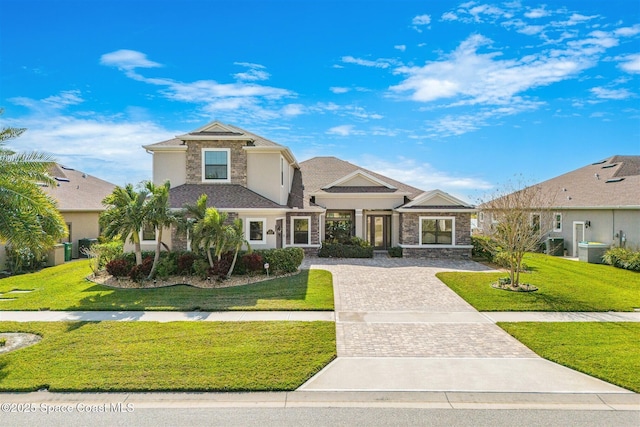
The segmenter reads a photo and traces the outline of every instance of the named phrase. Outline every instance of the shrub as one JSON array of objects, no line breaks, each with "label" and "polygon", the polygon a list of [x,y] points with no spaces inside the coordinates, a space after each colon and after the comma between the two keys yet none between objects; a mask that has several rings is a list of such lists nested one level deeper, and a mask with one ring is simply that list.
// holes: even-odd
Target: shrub
[{"label": "shrub", "polygon": [[129,278],[135,282],[139,282],[143,280],[148,276],[151,271],[153,264],[153,256],[148,256],[142,259],[142,264],[133,266],[129,273]]},{"label": "shrub", "polygon": [[174,275],[178,272],[177,261],[175,254],[174,256],[166,256],[161,258],[158,264],[156,271],[156,275],[158,278],[165,279],[170,276]]},{"label": "shrub", "polygon": [[5,346],[6,343],[6,339],[4,338],[0,338],[0,347],[1,347]]},{"label": "shrub", "polygon": [[21,274],[27,272],[34,271],[43,266],[43,259],[38,260],[38,258],[34,252],[28,247],[17,247],[13,245],[7,245],[5,249],[7,257],[6,264],[7,267],[12,274]]},{"label": "shrub", "polygon": [[633,271],[640,271],[640,250],[633,250],[619,247],[615,247],[608,250],[603,257],[603,262],[616,267]]},{"label": "shrub", "polygon": [[135,263],[130,261],[127,257],[121,257],[113,260],[107,263],[105,267],[109,274],[115,277],[124,277],[128,276]]},{"label": "shrub", "polygon": [[392,247],[388,249],[389,256],[393,257],[402,258],[403,256],[403,251],[401,247],[397,246],[396,247]]},{"label": "shrub", "polygon": [[208,261],[202,258],[196,258],[193,263],[193,274],[198,277],[202,279],[207,279],[210,275],[209,271],[210,267]]},{"label": "shrub", "polygon": [[178,255],[177,260],[177,274],[182,275],[190,275],[194,273],[194,262],[200,257],[193,252],[183,252]]},{"label": "shrub", "polygon": [[318,257],[352,258],[373,258],[373,247],[366,241],[357,237],[353,237],[345,243],[333,243],[325,241],[320,249],[318,253]]},{"label": "shrub", "polygon": [[296,272],[298,268],[301,264],[304,258],[304,251],[300,248],[295,248],[292,247],[288,248],[279,249],[259,250],[252,252],[258,254],[262,257],[263,263],[269,263],[269,268],[271,274],[283,274]]},{"label": "shrub", "polygon": [[243,275],[262,271],[264,263],[263,257],[259,253],[253,252],[250,253],[244,252],[239,253],[237,261],[234,267],[233,274],[236,275]]},{"label": "shrub", "polygon": [[493,253],[487,248],[491,247],[490,243],[491,241],[490,237],[481,235],[475,235],[471,237],[473,247],[472,250],[472,257],[478,259],[484,259],[488,261],[493,261]]}]

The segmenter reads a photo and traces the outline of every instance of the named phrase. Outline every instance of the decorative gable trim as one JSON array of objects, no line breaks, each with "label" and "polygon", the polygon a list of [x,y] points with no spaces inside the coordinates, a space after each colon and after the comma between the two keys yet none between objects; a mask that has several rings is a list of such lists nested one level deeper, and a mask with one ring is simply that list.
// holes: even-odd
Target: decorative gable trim
[{"label": "decorative gable trim", "polygon": [[254,139],[243,133],[231,128],[218,121],[214,121],[189,133],[177,136],[177,138],[183,141],[194,140],[224,140],[251,141]]},{"label": "decorative gable trim", "polygon": [[364,171],[359,169],[321,188],[326,189],[333,187],[339,186],[343,186],[356,177],[362,178],[378,186],[383,186],[390,189],[395,190],[396,187],[379,179]]},{"label": "decorative gable trim", "polygon": [[417,206],[423,207],[436,206],[440,207],[445,206],[471,208],[467,203],[441,190],[434,190],[423,193],[410,202],[403,206],[403,208],[409,208]]}]

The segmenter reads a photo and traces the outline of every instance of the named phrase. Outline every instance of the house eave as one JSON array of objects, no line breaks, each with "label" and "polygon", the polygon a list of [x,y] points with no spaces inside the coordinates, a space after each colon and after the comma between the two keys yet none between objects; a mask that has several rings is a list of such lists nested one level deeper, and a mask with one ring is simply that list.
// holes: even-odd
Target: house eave
[{"label": "house eave", "polygon": [[154,152],[186,152],[187,150],[187,146],[185,145],[171,146],[165,146],[155,147],[152,145],[143,145],[142,148],[143,148],[147,151]]},{"label": "house eave", "polygon": [[405,213],[413,212],[414,213],[433,213],[450,212],[473,213],[479,210],[475,208],[457,208],[453,206],[449,208],[445,207],[435,208],[396,208],[395,211]]},{"label": "house eave", "polygon": [[357,193],[331,193],[323,191],[316,192],[309,193],[310,197],[311,196],[327,198],[390,198],[396,198],[400,196],[408,196],[411,194],[407,192],[378,193],[359,192]]},{"label": "house eave", "polygon": [[246,146],[242,146],[243,150],[250,152],[270,153],[274,153],[283,154],[287,161],[296,168],[300,168],[295,157],[289,148],[283,146],[281,147],[268,147]]}]

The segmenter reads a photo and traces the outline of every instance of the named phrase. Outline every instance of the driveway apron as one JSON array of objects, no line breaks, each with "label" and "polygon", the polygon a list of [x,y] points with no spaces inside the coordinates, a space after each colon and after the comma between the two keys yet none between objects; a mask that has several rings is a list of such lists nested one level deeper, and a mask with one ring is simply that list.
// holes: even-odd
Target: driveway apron
[{"label": "driveway apron", "polygon": [[477,311],[441,282],[434,274],[441,271],[491,271],[483,265],[469,261],[439,260],[412,260],[378,256],[365,260],[312,258],[305,260],[305,268],[325,269],[333,273],[336,319],[337,359],[299,388],[310,391],[351,390],[514,392],[618,393],[626,390],[543,359],[495,325],[491,319]]}]

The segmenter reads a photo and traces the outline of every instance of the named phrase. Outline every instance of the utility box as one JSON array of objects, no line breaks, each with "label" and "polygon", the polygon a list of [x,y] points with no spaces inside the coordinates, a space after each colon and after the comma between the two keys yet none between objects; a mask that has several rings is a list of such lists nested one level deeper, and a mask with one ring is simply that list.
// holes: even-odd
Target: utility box
[{"label": "utility box", "polygon": [[553,238],[549,237],[546,241],[545,247],[545,251],[548,255],[557,256],[564,256],[564,238]]},{"label": "utility box", "polygon": [[56,244],[47,254],[47,260],[46,265],[50,267],[62,264],[65,262],[65,244]]},{"label": "utility box", "polygon": [[79,258],[88,258],[88,257],[85,252],[84,249],[89,249],[93,244],[97,243],[97,239],[83,238],[85,239],[80,239],[78,242],[78,254]]},{"label": "utility box", "polygon": [[598,264],[602,264],[603,262],[602,258],[603,256],[609,248],[609,245],[603,243],[595,242],[580,242],[578,245],[578,249],[579,261]]}]

